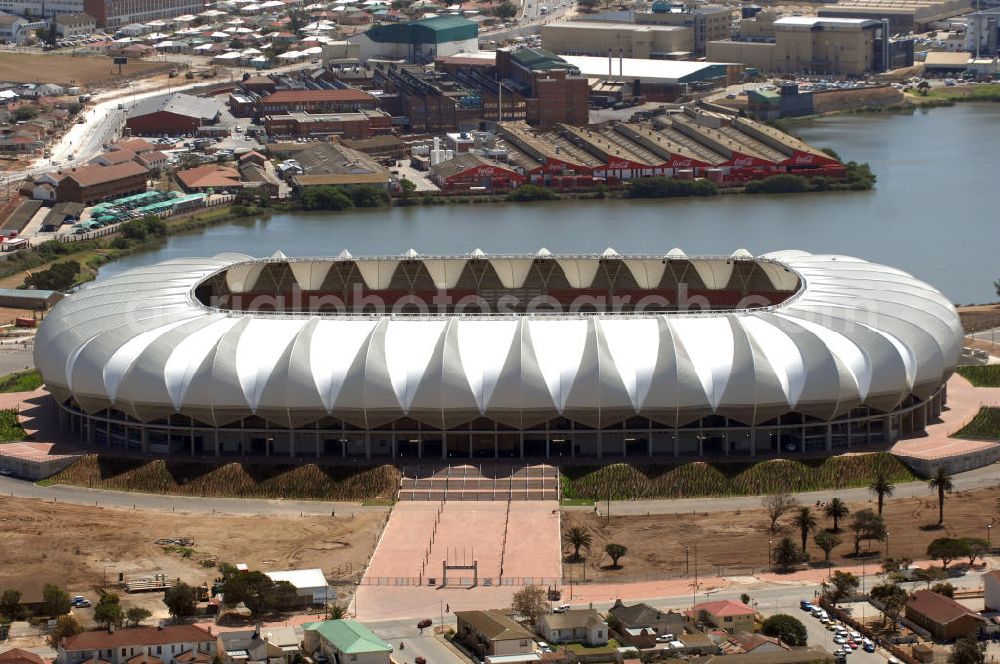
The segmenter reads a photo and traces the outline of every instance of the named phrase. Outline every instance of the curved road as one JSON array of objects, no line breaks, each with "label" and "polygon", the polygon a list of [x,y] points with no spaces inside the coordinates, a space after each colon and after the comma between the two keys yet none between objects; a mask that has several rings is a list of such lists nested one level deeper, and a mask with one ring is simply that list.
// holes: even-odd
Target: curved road
[{"label": "curved road", "polygon": [[[331,512],[387,511],[387,506],[366,506],[354,503],[314,501],[173,496],[155,494],[135,493],[61,485],[40,486],[24,480],[0,476],[0,495],[117,508],[202,513],[277,515],[324,515]],[[760,496],[740,496],[736,497],[624,501],[612,501],[611,515],[663,514],[695,512],[717,512],[760,509]],[[994,464],[953,476],[956,492],[995,487],[1000,481],[1000,464]],[[860,502],[872,499],[866,487],[800,493],[795,496],[803,505],[825,502],[834,497],[851,502]],[[933,495],[922,480],[897,485],[893,498],[928,497]],[[567,506],[562,509],[590,511],[594,506]],[[603,514],[607,504],[599,500],[596,507]]]}]

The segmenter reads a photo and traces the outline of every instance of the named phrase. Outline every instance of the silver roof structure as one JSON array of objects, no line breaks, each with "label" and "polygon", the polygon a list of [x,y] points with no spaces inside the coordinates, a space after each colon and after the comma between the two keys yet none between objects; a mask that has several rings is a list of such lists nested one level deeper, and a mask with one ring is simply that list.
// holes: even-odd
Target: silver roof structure
[{"label": "silver roof structure", "polygon": [[[753,425],[792,411],[827,420],[861,405],[888,412],[912,394],[922,399],[936,392],[951,374],[961,351],[963,332],[954,307],[940,292],[903,271],[845,256],[782,251],[755,258],[742,251],[730,257],[688,257],[678,250],[660,256],[555,256],[544,251],[532,256],[485,256],[422,257],[414,253],[366,260],[344,253],[336,259],[251,258],[240,254],[173,260],[135,269],[97,283],[61,301],[39,327],[34,354],[46,386],[62,401],[72,398],[88,413],[115,408],[143,422],[179,413],[218,427],[255,414],[279,426],[300,427],[330,416],[364,428],[406,417],[444,428],[485,416],[514,427],[528,427],[560,415],[599,428],[638,414],[678,426],[715,413]],[[757,261],[777,287],[791,294],[782,303],[757,309],[656,313],[460,315],[432,314],[413,315],[256,313],[212,309],[193,296],[196,286],[221,273],[234,291],[250,290],[268,262],[286,262],[303,290],[317,289],[335,261],[353,261],[371,289],[387,288],[396,266],[407,260],[422,260],[440,288],[452,287],[467,260],[488,260],[507,287],[518,288],[533,260],[553,260],[575,287],[587,287],[600,260],[621,260],[642,287],[656,286],[669,260],[690,261],[709,289],[725,289],[735,260]]]}]

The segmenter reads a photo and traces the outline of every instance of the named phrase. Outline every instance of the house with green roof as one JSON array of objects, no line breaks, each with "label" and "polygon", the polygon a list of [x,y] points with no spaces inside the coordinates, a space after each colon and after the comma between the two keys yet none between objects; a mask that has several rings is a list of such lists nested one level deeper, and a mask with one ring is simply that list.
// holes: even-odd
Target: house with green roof
[{"label": "house with green roof", "polygon": [[377,637],[365,626],[354,620],[342,619],[307,623],[303,625],[303,651],[309,655],[321,654],[332,664],[389,664],[392,647]]},{"label": "house with green roof", "polygon": [[450,56],[461,52],[478,50],[478,24],[459,16],[440,16],[416,21],[397,23],[386,23],[373,26],[366,31],[349,39],[358,44],[362,63],[372,58],[395,59],[404,59],[409,63],[429,63],[440,57]]}]

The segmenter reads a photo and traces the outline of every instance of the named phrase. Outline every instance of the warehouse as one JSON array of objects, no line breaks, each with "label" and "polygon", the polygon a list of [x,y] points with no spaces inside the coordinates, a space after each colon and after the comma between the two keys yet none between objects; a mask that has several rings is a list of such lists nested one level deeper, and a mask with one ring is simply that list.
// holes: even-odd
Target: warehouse
[{"label": "warehouse", "polygon": [[578,69],[581,75],[587,78],[623,82],[631,86],[631,95],[644,97],[654,101],[671,101],[692,87],[703,89],[736,83],[742,78],[744,65],[717,62],[654,60],[631,58],[565,55],[563,59]]},{"label": "warehouse", "polygon": [[216,99],[195,97],[182,92],[139,100],[129,108],[126,118],[126,127],[135,135],[167,135],[193,134],[203,125],[216,123],[220,117],[221,105]]},{"label": "warehouse", "polygon": [[430,178],[445,192],[456,192],[473,190],[484,193],[505,192],[526,182],[526,178],[510,167],[470,153],[465,153],[431,167]]},{"label": "warehouse", "polygon": [[330,587],[321,569],[308,569],[265,572],[267,576],[274,582],[286,581],[295,587],[297,595],[306,603],[310,605],[323,605],[336,599],[336,594]]},{"label": "warehouse", "polygon": [[358,45],[361,63],[373,58],[386,59],[402,59],[409,63],[424,64],[432,62],[437,58],[478,49],[478,26],[475,22],[456,16],[441,16],[409,22],[380,24],[350,38],[350,42]]},{"label": "warehouse", "polygon": [[279,252],[266,260],[229,252],[210,258],[175,259],[110,276],[60,301],[41,324],[34,348],[34,362],[61,409],[63,430],[92,447],[211,456],[269,455],[287,459],[374,458],[580,457],[592,459],[822,455],[878,448],[919,430],[939,414],[964,341],[961,323],[951,302],[929,285],[900,270],[845,256],[784,250],[755,257],[742,249],[727,257],[689,256],[678,249],[622,256],[611,248],[598,255],[537,254],[422,256],[412,251],[397,256],[289,259]]},{"label": "warehouse", "polygon": [[386,112],[377,109],[340,113],[316,113],[294,112],[282,115],[268,115],[262,119],[268,136],[279,138],[335,135],[353,139],[362,139],[385,134],[390,134],[392,129],[391,118]]},{"label": "warehouse", "polygon": [[146,191],[149,174],[145,167],[134,161],[111,166],[93,165],[70,169],[59,174],[60,178],[56,187],[58,202],[72,202],[92,205],[107,199],[136,194]]},{"label": "warehouse", "polygon": [[285,114],[294,112],[317,113],[333,113],[356,112],[363,110],[375,110],[379,104],[375,96],[363,90],[351,88],[339,89],[279,90],[260,99],[257,104],[258,113],[263,116]]}]

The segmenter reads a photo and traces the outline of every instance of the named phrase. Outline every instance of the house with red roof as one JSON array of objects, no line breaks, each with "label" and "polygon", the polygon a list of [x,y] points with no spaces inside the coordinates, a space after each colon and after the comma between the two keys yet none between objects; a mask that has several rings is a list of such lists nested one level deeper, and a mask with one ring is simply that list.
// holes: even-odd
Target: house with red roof
[{"label": "house with red roof", "polygon": [[36,654],[29,651],[18,648],[13,649],[0,653],[0,664],[46,664],[46,660]]},{"label": "house with red roof", "polygon": [[84,632],[65,638],[57,650],[56,664],[81,664],[96,659],[112,664],[174,664],[177,660],[188,661],[193,653],[204,653],[212,657],[216,651],[216,639],[207,630],[189,624],[158,627],[143,627],[106,631],[94,631]]},{"label": "house with red roof", "polygon": [[694,605],[688,612],[689,618],[696,621],[706,621],[729,633],[733,633],[741,631],[752,632],[756,613],[754,609],[739,601],[729,599],[706,602]]}]

